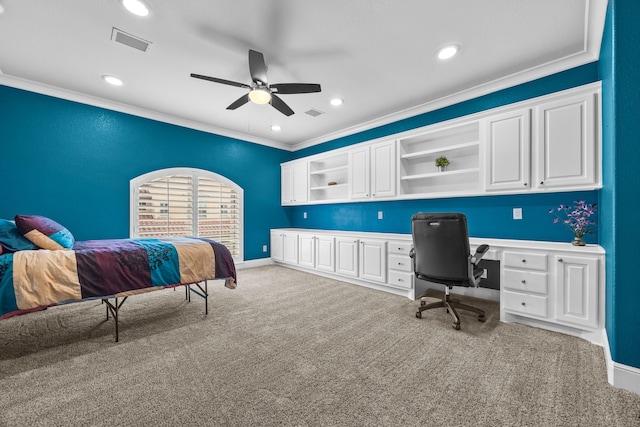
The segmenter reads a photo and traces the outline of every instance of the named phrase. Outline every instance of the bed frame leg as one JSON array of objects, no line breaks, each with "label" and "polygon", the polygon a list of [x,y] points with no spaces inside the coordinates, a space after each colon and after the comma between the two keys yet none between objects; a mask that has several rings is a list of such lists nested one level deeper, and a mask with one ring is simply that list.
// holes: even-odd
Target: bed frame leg
[{"label": "bed frame leg", "polygon": [[119,303],[117,297],[114,297],[114,303],[111,303],[108,298],[103,298],[102,301],[107,307],[107,320],[109,317],[109,312],[111,312],[115,322],[115,342],[119,342],[119,328],[118,315],[120,307],[124,304],[128,297],[124,297]]},{"label": "bed frame leg", "polygon": [[191,287],[191,285],[185,285],[185,287],[189,293],[189,296],[188,301],[190,302],[191,301],[190,297],[190,293],[192,292],[201,297],[205,300],[205,314],[208,314],[208,280],[204,280],[204,288],[199,284],[201,283],[197,283],[193,284],[200,290],[196,290]]}]

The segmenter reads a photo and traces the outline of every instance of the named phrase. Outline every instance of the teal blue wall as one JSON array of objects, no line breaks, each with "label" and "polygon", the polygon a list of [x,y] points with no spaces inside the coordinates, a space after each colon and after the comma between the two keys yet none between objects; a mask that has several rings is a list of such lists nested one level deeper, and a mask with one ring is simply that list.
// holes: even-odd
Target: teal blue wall
[{"label": "teal blue wall", "polygon": [[0,86],[0,180],[3,184],[0,193],[0,218],[12,219],[15,214],[41,214],[49,217],[68,227],[78,240],[129,237],[129,180],[137,176],[158,169],[174,167],[189,167],[205,169],[224,176],[241,186],[245,193],[245,260],[265,257],[261,247],[269,242],[269,228],[289,225],[280,204],[280,163],[288,159],[291,153],[285,151],[116,112],[4,86]]},{"label": "teal blue wall", "polygon": [[[560,225],[552,223],[554,217],[547,212],[551,209],[580,199],[592,203],[598,203],[598,193],[594,191],[581,192],[479,197],[342,204],[288,207],[287,214],[293,227],[410,233],[410,216],[418,211],[429,212],[456,211],[465,213],[468,217],[470,234],[476,237],[486,237],[554,241],[570,241],[573,235]],[[293,155],[297,158],[322,152],[444,121],[582,85],[598,81],[598,62],[586,65],[447,107],[331,141],[299,151]],[[513,207],[523,207],[523,220],[512,220]],[[598,235],[586,237],[588,243],[598,243]],[[383,211],[383,220],[377,220],[377,211]]]},{"label": "teal blue wall", "polygon": [[640,182],[640,119],[640,81],[637,76],[640,65],[640,34],[636,23],[640,15],[640,2],[633,0],[609,0],[609,7],[600,59],[600,72],[603,83],[603,188],[600,194],[600,203],[604,208],[600,216],[600,242],[607,252],[606,281],[606,328],[613,360],[626,365],[640,368],[640,323],[636,317],[640,301],[640,284],[638,280],[637,232],[638,228],[636,214],[640,209],[640,198],[637,193]]}]

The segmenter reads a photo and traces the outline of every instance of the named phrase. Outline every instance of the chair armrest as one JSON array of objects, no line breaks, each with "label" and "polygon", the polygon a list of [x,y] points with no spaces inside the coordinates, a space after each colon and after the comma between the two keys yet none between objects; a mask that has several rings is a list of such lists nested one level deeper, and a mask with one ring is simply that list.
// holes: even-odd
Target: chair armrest
[{"label": "chair armrest", "polygon": [[485,254],[487,253],[489,249],[489,245],[485,244],[482,244],[477,248],[475,253],[472,257],[471,260],[472,264],[477,265]]},{"label": "chair armrest", "polygon": [[415,256],[415,249],[413,248],[412,247],[409,253],[409,257],[414,258]]}]

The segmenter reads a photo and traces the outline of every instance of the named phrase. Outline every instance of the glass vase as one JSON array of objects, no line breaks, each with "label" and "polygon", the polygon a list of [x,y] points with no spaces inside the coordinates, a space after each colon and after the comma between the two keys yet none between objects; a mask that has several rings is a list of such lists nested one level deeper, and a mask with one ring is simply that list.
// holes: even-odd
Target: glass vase
[{"label": "glass vase", "polygon": [[572,240],[572,245],[577,246],[585,246],[586,244],[582,238],[583,237],[575,236],[573,242]]}]

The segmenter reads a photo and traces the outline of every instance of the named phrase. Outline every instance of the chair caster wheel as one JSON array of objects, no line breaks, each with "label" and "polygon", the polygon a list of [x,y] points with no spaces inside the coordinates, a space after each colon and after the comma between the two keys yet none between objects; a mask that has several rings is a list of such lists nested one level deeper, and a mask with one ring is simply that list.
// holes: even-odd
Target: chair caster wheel
[{"label": "chair caster wheel", "polygon": [[478,321],[483,322],[487,321],[486,320],[486,319],[485,315],[479,315],[478,317]]},{"label": "chair caster wheel", "polygon": [[419,312],[418,310],[415,314],[416,318],[421,319],[422,317],[420,310]]},{"label": "chair caster wheel", "polygon": [[426,301],[425,300],[421,300],[420,304],[421,306],[425,306],[426,305]]},{"label": "chair caster wheel", "polygon": [[453,328],[456,330],[460,330],[460,323],[453,323]]}]

